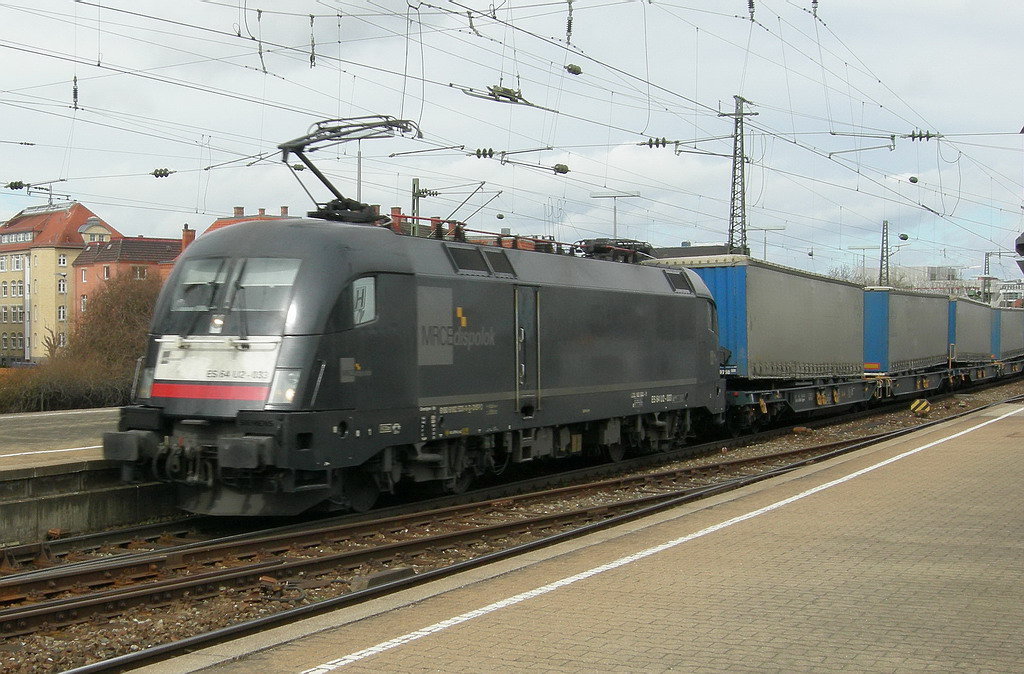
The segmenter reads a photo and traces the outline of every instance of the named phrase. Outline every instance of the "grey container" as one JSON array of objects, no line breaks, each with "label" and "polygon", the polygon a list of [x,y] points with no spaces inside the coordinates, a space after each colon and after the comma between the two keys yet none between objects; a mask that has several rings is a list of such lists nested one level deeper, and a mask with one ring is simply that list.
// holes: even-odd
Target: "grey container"
[{"label": "grey container", "polygon": [[998,315],[999,333],[999,343],[993,352],[998,354],[998,358],[1002,360],[1013,358],[1024,354],[1024,309],[1014,308],[1002,308],[993,310]]},{"label": "grey container", "polygon": [[948,344],[949,296],[882,287],[864,288],[864,371],[869,374],[896,373],[930,368],[947,362]]},{"label": "grey container", "polygon": [[991,362],[994,356],[993,308],[984,303],[964,298],[957,298],[950,301],[949,340],[954,361],[961,363],[972,363]]},{"label": "grey container", "polygon": [[689,267],[702,278],[714,297],[718,308],[720,343],[732,353],[723,370],[725,374],[754,379],[773,378],[819,378],[861,376],[863,366],[863,318],[864,296],[862,286],[737,255],[659,259],[658,263]]}]

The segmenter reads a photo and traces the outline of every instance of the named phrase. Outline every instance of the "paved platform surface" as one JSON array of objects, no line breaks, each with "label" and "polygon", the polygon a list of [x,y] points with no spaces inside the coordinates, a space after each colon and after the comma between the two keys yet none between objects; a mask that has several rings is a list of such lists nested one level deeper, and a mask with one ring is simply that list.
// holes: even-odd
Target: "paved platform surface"
[{"label": "paved platform surface", "polygon": [[0,415],[0,473],[49,466],[55,466],[102,459],[102,433],[117,429],[119,408],[98,408],[94,409]]},{"label": "paved platform surface", "polygon": [[314,672],[669,672],[1024,672],[1024,409],[1006,404],[938,427],[690,506],[398,595],[199,652],[144,671]]}]

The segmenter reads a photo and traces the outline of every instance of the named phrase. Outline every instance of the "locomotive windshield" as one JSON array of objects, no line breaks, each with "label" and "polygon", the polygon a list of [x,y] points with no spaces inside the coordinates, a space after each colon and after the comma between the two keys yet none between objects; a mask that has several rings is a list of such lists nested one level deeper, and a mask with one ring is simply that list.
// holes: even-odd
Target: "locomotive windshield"
[{"label": "locomotive windshield", "polygon": [[281,334],[292,295],[293,286],[301,261],[290,258],[199,258],[184,261],[173,294],[166,334],[209,334],[258,335]]}]

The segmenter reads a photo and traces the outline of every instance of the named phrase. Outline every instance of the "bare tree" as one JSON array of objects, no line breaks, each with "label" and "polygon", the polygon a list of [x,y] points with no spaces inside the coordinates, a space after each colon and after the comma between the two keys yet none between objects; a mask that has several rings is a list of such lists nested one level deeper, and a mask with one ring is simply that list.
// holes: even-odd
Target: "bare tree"
[{"label": "bare tree", "polygon": [[61,353],[65,358],[94,363],[98,368],[117,378],[131,378],[136,361],[144,352],[148,329],[154,305],[162,284],[159,278],[136,279],[130,274],[120,274],[106,283],[102,289],[89,300],[87,310],[78,316],[72,327],[67,346]]},{"label": "bare tree", "polygon": [[[878,271],[862,267],[856,268],[842,265],[835,267],[830,267],[827,273],[830,277],[854,283],[863,286],[878,286]],[[889,281],[890,287],[907,289],[913,287],[906,273],[898,267],[890,268]]]},{"label": "bare tree", "polygon": [[59,340],[55,332],[52,328],[48,327],[46,329],[46,334],[43,339],[43,346],[49,360],[53,360],[61,347]]}]

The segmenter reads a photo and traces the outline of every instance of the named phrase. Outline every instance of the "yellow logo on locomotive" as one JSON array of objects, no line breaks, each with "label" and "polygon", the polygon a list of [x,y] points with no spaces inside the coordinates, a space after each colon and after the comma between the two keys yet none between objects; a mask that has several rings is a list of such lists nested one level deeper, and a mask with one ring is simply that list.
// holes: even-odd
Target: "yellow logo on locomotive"
[{"label": "yellow logo on locomotive", "polygon": [[452,288],[421,286],[417,290],[417,350],[419,365],[453,365],[455,349],[463,349],[469,351],[477,348],[494,346],[496,342],[495,328],[469,329],[469,318],[463,307],[454,305]]}]

